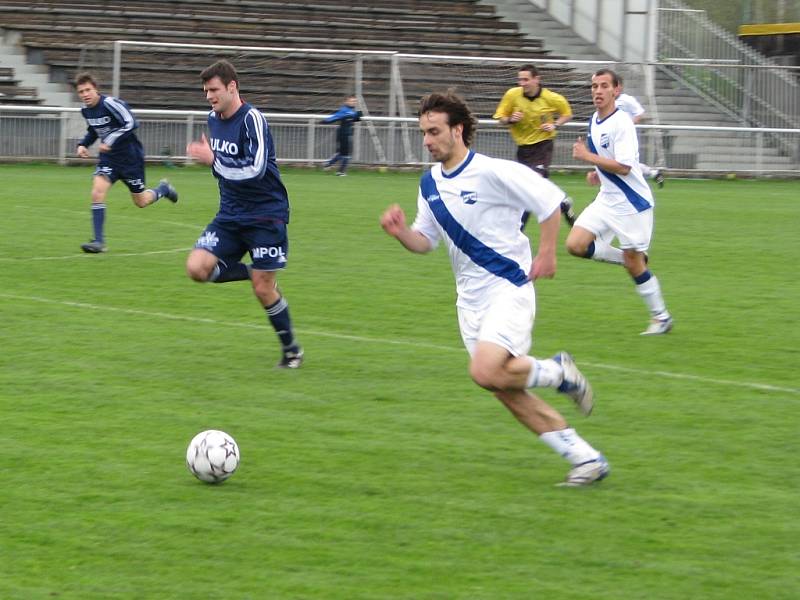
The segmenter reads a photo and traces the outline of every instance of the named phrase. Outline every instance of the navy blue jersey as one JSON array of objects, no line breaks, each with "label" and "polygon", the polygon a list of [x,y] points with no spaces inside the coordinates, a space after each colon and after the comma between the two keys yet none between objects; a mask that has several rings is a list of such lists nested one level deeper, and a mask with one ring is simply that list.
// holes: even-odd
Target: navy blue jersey
[{"label": "navy blue jersey", "polygon": [[339,132],[342,135],[350,136],[353,126],[353,124],[361,119],[362,112],[346,104],[344,104],[333,114],[323,119],[322,123],[330,123],[339,122],[340,126]]},{"label": "navy blue jersey", "polygon": [[289,223],[289,209],[288,194],[282,182],[276,159],[274,144],[267,122],[262,113],[247,103],[243,104],[229,119],[222,119],[212,110],[208,116],[209,141],[214,154],[213,173],[218,180],[220,195],[220,205],[217,220],[243,223],[267,220],[274,220]]},{"label": "navy blue jersey", "polygon": [[134,132],[138,127],[138,123],[126,101],[111,96],[101,95],[98,103],[92,107],[85,106],[80,110],[87,123],[87,133],[78,145],[88,147],[97,140],[110,146],[111,150],[103,154],[110,162],[120,164],[143,162],[143,147]]}]

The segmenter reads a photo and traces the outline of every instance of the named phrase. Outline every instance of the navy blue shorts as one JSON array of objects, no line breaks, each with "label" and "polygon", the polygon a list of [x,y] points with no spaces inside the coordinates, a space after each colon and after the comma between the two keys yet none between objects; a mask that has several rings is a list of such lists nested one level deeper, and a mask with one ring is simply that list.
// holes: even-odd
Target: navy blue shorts
[{"label": "navy blue shorts", "polygon": [[109,160],[107,153],[100,153],[98,162],[94,174],[96,176],[100,175],[106,177],[112,184],[121,179],[132,193],[140,193],[145,191],[145,171],[144,158],[123,162]]},{"label": "navy blue shorts", "polygon": [[282,269],[286,266],[288,251],[288,237],[285,223],[278,221],[265,221],[246,225],[227,221],[220,221],[216,218],[206,228],[194,247],[205,249],[229,265],[239,261],[247,251],[250,256],[253,268],[257,270],[272,271]]}]

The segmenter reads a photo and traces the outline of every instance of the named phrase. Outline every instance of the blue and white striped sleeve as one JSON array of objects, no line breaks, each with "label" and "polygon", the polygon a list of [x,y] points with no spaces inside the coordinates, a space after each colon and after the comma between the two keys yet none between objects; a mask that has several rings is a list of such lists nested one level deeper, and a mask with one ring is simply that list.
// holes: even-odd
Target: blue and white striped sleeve
[{"label": "blue and white striped sleeve", "polygon": [[101,142],[111,146],[120,138],[133,131],[136,125],[135,119],[132,113],[124,103],[120,102],[117,98],[107,96],[104,100],[105,107],[123,124],[120,128],[113,131],[106,136]]}]

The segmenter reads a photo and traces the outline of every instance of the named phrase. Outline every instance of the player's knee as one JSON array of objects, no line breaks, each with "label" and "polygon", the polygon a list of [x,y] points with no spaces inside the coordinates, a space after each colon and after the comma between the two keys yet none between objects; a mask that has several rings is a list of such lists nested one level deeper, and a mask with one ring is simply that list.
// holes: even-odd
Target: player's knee
[{"label": "player's knee", "polygon": [[150,199],[147,195],[143,193],[133,194],[131,196],[133,202],[137,207],[142,208],[147,207],[150,203]]},{"label": "player's knee", "polygon": [[186,272],[189,278],[197,282],[203,283],[208,282],[213,271],[213,268],[209,268],[204,265],[190,259],[186,265]]},{"label": "player's knee", "polygon": [[496,371],[488,366],[477,361],[471,361],[469,368],[470,376],[477,385],[488,390],[494,390],[498,389]]},{"label": "player's knee", "polygon": [[585,257],[587,250],[587,246],[582,240],[569,236],[568,237],[565,243],[566,248],[569,254],[580,257]]}]

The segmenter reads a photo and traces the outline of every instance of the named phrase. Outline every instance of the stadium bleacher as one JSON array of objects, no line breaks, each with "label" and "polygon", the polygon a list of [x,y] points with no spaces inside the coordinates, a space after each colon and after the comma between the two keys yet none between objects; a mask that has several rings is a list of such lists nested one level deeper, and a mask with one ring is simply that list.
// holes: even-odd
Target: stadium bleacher
[{"label": "stadium bleacher", "polygon": [[[238,0],[221,3],[208,0],[134,0],[118,3],[107,0],[79,2],[10,0],[0,1],[1,27],[18,32],[31,60],[50,66],[53,78],[69,82],[80,68],[97,72],[104,91],[110,91],[111,41],[121,39],[148,41],[341,50],[378,50],[422,54],[449,54],[463,56],[511,56],[533,60],[550,56],[540,43],[526,39],[514,26],[495,17],[493,8],[467,0],[305,0],[297,2]],[[242,75],[242,90],[248,100],[267,111],[319,113],[337,105],[345,91],[352,88],[352,71],[330,72],[330,63],[309,56],[282,61],[279,66],[236,64]],[[209,62],[208,58],[162,51],[126,54],[120,95],[137,108],[195,109],[202,103],[198,73]],[[386,63],[365,64],[364,77],[375,84],[364,93],[373,114],[384,114],[388,111],[389,70]],[[459,69],[451,69],[450,75],[436,74],[439,88],[459,85]],[[512,81],[501,81],[489,94],[497,99]],[[430,90],[431,80],[419,75],[419,94]],[[407,96],[416,96],[414,77],[405,80]]]}]

